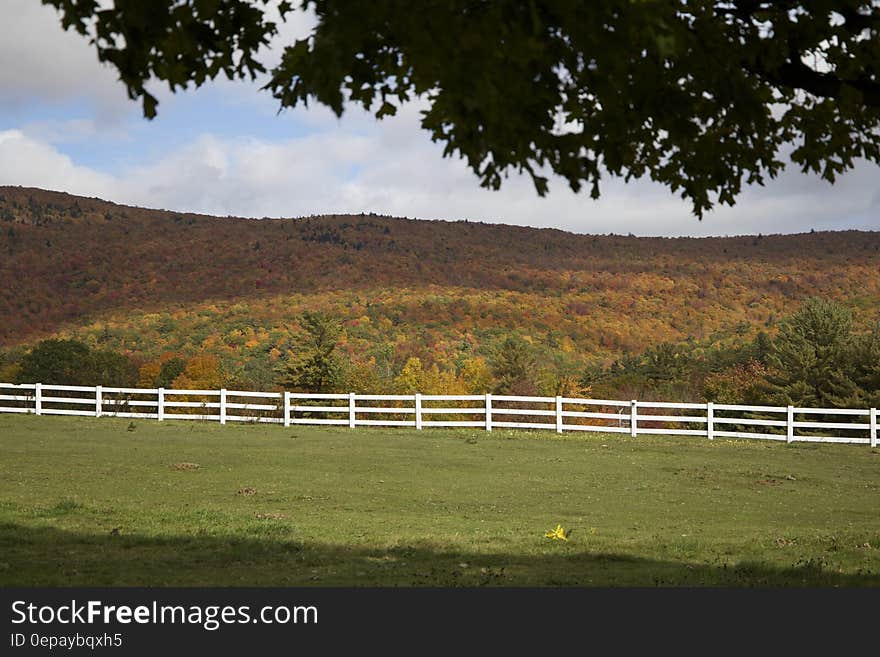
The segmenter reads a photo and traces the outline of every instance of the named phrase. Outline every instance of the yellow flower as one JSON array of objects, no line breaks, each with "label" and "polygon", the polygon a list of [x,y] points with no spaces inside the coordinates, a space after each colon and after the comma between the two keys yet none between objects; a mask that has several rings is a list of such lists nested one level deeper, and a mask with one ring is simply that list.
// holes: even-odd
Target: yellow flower
[{"label": "yellow flower", "polygon": [[567,541],[570,534],[571,533],[567,531],[559,524],[557,524],[556,528],[550,531],[545,534],[546,537],[552,540],[558,540]]}]

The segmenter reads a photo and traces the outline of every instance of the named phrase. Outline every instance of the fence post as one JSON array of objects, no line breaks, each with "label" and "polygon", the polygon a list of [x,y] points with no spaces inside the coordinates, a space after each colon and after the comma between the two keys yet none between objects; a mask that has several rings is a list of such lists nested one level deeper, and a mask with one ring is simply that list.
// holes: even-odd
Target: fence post
[{"label": "fence post", "polygon": [[786,443],[792,443],[794,439],[794,407],[791,405],[787,405],[787,430]]},{"label": "fence post", "polygon": [[492,430],[492,397],[491,393],[485,393],[485,398],[486,426],[485,424],[486,431],[491,432]]},{"label": "fence post", "polygon": [[220,421],[219,419],[221,425],[225,425],[226,421],[227,408],[226,406],[227,402],[226,397],[226,389],[220,388],[220,410],[219,408]]},{"label": "fence post", "polygon": [[637,437],[637,400],[631,400],[630,425],[630,431],[631,437]]},{"label": "fence post", "polygon": [[562,396],[556,396],[556,430],[558,434],[563,432],[562,400]]},{"label": "fence post", "polygon": [[711,401],[706,404],[707,418],[707,436],[709,440],[714,440],[714,405]]},{"label": "fence post", "polygon": [[877,408],[870,408],[870,446],[873,448],[877,447],[878,441],[878,437]]},{"label": "fence post", "polygon": [[349,396],[349,428],[355,428],[355,393],[350,391]]},{"label": "fence post", "polygon": [[415,421],[417,430],[422,430],[422,406],[421,393],[415,393],[414,397],[415,405]]},{"label": "fence post", "polygon": [[284,391],[284,426],[289,428],[291,419],[290,417],[291,399],[289,391]]},{"label": "fence post", "polygon": [[164,421],[164,388],[159,387],[158,391],[157,406],[157,413],[158,421]]},{"label": "fence post", "polygon": [[42,415],[42,383],[35,383],[35,415]]},{"label": "fence post", "polygon": [[95,417],[101,417],[102,413],[102,386],[98,385],[95,388],[96,393],[95,402],[96,405],[95,410]]}]

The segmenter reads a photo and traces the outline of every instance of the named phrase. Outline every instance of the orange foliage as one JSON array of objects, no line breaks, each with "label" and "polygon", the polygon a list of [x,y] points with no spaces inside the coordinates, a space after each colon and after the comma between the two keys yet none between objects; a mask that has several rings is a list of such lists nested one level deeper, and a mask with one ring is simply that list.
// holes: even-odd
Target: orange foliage
[{"label": "orange foliage", "polygon": [[200,354],[188,360],[184,371],[174,380],[172,387],[176,389],[199,389],[216,390],[226,386],[226,378],[221,368],[219,359],[215,356],[208,354]]}]

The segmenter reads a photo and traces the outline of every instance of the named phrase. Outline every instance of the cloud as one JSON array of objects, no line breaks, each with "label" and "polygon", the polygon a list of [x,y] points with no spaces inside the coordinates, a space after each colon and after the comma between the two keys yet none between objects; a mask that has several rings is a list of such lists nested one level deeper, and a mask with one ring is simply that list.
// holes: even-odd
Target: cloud
[{"label": "cloud", "polygon": [[878,228],[877,167],[862,164],[833,187],[791,170],[764,188],[749,188],[735,207],[719,209],[700,222],[690,214],[688,205],[657,184],[641,181],[625,184],[618,180],[608,180],[599,201],[569,191],[562,180],[554,180],[549,197],[538,198],[528,178],[513,176],[496,192],[479,188],[477,179],[460,160],[442,158],[440,145],[433,144],[418,127],[418,108],[406,108],[398,117],[375,124],[364,123],[364,116],[353,116],[325,129],[297,138],[277,141],[243,137],[222,138],[209,134],[199,135],[149,162],[126,166],[110,174],[77,164],[54,145],[18,131],[0,132],[0,183],[31,185],[151,207],[250,217],[369,212],[432,219],[464,219],[561,228],[579,233],[633,233],[639,235],[711,235],[788,232],[855,227]]},{"label": "cloud", "polygon": [[[529,179],[512,174],[498,192],[482,189],[462,160],[442,157],[442,145],[433,143],[419,125],[421,103],[404,106],[397,116],[378,122],[364,110],[351,106],[340,120],[322,105],[289,110],[276,117],[276,102],[256,84],[216,80],[199,91],[174,95],[160,89],[160,117],[151,123],[140,118],[140,106],[128,100],[112,69],[99,65],[91,45],[79,35],[63,32],[54,10],[31,0],[3,0],[0,18],[9,27],[0,43],[0,61],[16,63],[0,68],[0,127],[13,128],[0,133],[0,184],[30,185],[150,207],[255,217],[368,212],[434,219],[464,219],[553,227],[584,233],[633,233],[639,235],[712,235],[806,231],[810,229],[880,228],[880,168],[862,162],[833,186],[790,169],[764,187],[747,187],[734,208],[719,208],[698,222],[687,203],[650,181],[604,180],[600,201],[570,191],[564,180],[552,176],[550,195],[538,198]],[[309,34],[315,17],[298,11],[262,56],[269,66],[280,58],[281,46]]]},{"label": "cloud", "polygon": [[0,20],[4,26],[0,49],[0,110],[24,111],[40,103],[55,103],[75,99],[85,102],[97,113],[107,118],[111,118],[129,110],[130,102],[113,68],[100,64],[94,49],[85,38],[71,31],[64,32],[55,9],[32,0],[4,0]]},{"label": "cloud", "polygon": [[[41,4],[38,0],[3,0],[0,10],[0,24],[5,26],[0,46],[0,101],[0,112],[26,112],[38,105],[76,101],[84,104],[105,123],[118,120],[124,116],[141,113],[140,105],[128,98],[124,85],[119,81],[117,72],[112,66],[99,62],[94,48],[86,38],[72,30],[64,31],[60,21],[60,14],[52,7]],[[286,21],[281,21],[277,11],[278,0],[274,0],[267,8],[267,17],[277,23],[278,33],[267,47],[261,49],[257,57],[270,69],[280,62],[284,46],[308,35],[316,23],[315,12],[298,10],[288,13]],[[222,76],[211,83],[245,100],[253,98],[257,89],[269,79],[264,75],[254,83],[244,82],[230,83]],[[167,104],[173,97],[165,83],[154,83],[147,85],[153,94]]]},{"label": "cloud", "polygon": [[26,136],[20,130],[0,131],[0,184],[12,184],[66,191],[86,196],[97,196],[107,198],[115,193],[118,182],[111,177],[84,166],[78,166],[67,156],[59,152],[55,147]]}]

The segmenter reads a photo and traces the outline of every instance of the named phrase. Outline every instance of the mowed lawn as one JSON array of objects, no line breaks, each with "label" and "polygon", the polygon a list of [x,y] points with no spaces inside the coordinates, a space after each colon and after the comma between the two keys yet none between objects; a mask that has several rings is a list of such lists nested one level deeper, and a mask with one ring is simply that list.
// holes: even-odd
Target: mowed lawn
[{"label": "mowed lawn", "polygon": [[[523,586],[681,586],[880,585],[880,451],[863,446],[771,443],[658,436],[632,438],[606,434],[556,436],[548,432],[346,429],[99,419],[0,415],[0,586],[109,585]],[[572,532],[566,543],[544,537],[558,523]]]}]

